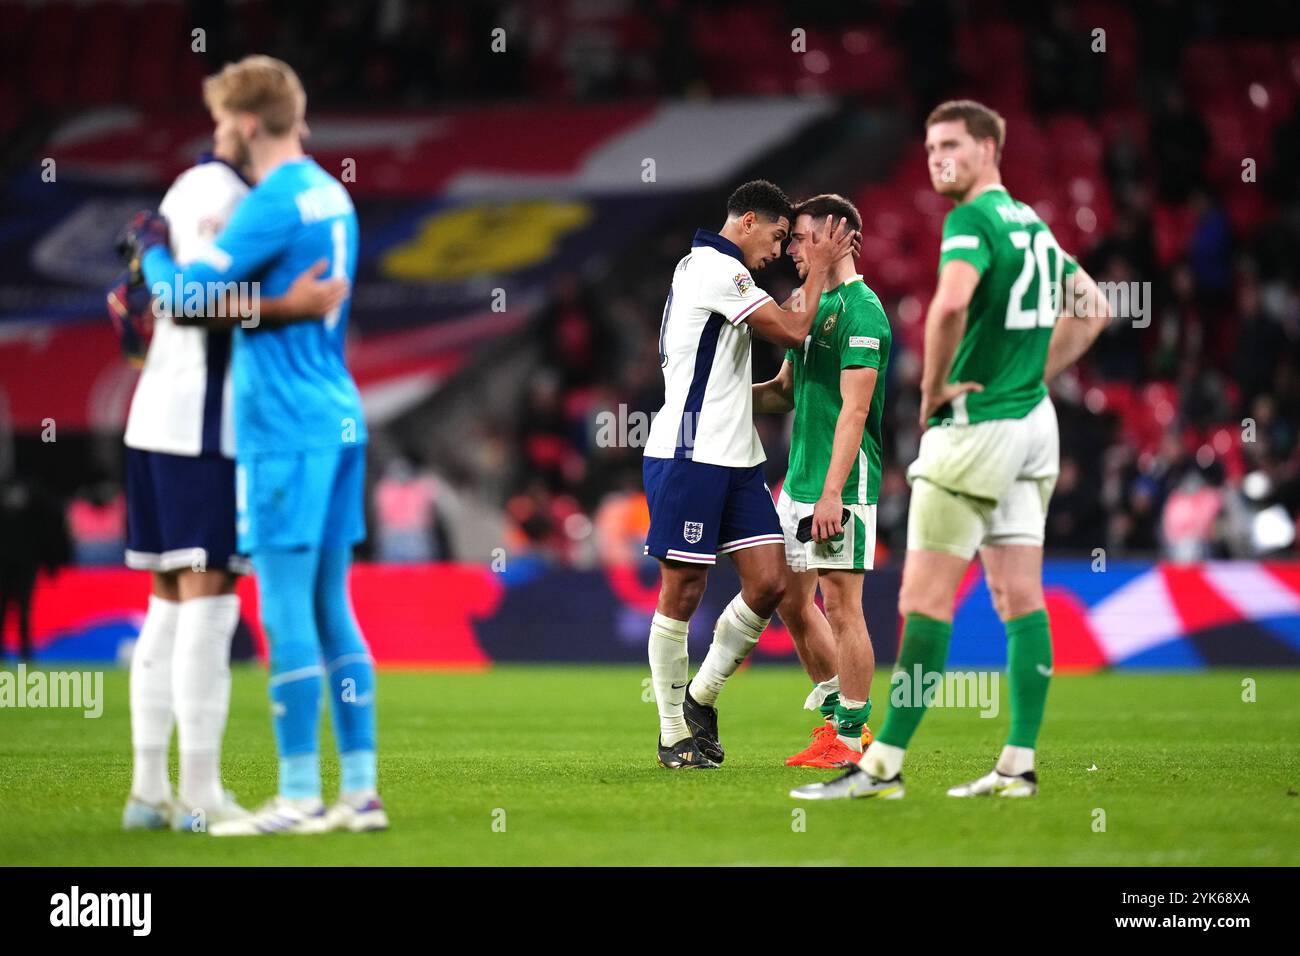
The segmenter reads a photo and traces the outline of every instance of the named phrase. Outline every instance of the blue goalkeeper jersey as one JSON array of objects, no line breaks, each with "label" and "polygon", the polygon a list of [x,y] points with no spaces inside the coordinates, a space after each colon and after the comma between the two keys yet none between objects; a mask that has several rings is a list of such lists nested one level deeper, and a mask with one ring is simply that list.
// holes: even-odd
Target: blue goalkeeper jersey
[{"label": "blue goalkeeper jersey", "polygon": [[[183,268],[177,266],[166,248],[154,246],[141,263],[146,281],[154,288],[185,283],[176,300],[194,284],[260,282],[259,296],[272,299],[285,293],[295,278],[320,259],[329,261],[327,275],[355,280],[359,231],[355,211],[345,188],[309,157],[279,165],[249,193],[212,244]],[[344,345],[351,297],[324,318],[281,326],[235,329],[231,378],[233,391],[236,456],[316,450],[366,442],[367,434],[358,390],[344,362]]]}]

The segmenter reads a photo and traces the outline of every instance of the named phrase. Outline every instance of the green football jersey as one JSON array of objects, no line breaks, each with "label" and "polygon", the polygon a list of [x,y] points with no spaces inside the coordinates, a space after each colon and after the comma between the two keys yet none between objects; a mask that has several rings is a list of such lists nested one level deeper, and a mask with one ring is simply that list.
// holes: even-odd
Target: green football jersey
[{"label": "green football jersey", "polygon": [[981,276],[969,306],[966,329],[955,355],[948,382],[971,381],[984,385],[983,392],[972,392],[943,407],[928,421],[932,426],[949,419],[954,425],[1026,416],[1048,392],[1043,377],[1050,338],[1060,307],[1064,278],[1077,270],[1077,263],[1059,247],[1051,231],[1031,207],[1015,200],[999,184],[951,210],[944,222],[939,268],[956,258],[970,263]]},{"label": "green football jersey", "polygon": [[843,404],[840,389],[840,372],[847,367],[877,368],[878,377],[856,459],[841,492],[844,504],[875,504],[878,498],[882,464],[882,422],[884,406],[884,382],[891,346],[891,331],[880,300],[858,275],[822,295],[817,313],[802,350],[787,350],[786,358],[792,363],[795,406],[789,465],[784,487],[792,500],[813,504],[820,498],[831,459],[836,423]]}]

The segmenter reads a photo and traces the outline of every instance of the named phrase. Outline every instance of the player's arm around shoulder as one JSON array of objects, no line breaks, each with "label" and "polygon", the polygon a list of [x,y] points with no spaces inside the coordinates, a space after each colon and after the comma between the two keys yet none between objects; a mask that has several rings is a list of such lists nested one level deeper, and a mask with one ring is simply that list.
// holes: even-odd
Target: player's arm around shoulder
[{"label": "player's arm around shoulder", "polygon": [[784,309],[774,301],[770,299],[752,313],[747,319],[753,334],[757,337],[789,349],[801,347],[807,335],[815,309],[807,315],[807,321],[801,321],[799,317],[803,315],[806,310],[799,308],[800,300],[797,293],[790,301],[792,308]]},{"label": "player's arm around shoulder", "polygon": [[345,277],[323,277],[329,268],[329,260],[321,259],[297,276],[286,291],[280,296],[261,300],[259,317],[265,326],[276,327],[307,321],[320,321],[330,312],[341,305],[350,293],[350,284]]},{"label": "player's arm around shoulder", "polygon": [[788,353],[777,375],[766,382],[756,383],[752,386],[754,413],[768,413],[783,414],[794,410],[794,386],[792,361]]},{"label": "player's arm around shoulder", "polygon": [[156,243],[142,255],[141,264],[145,280],[174,318],[186,310],[180,306],[186,299],[186,289],[199,288],[208,294],[209,300],[202,313],[212,313],[212,297],[253,279],[290,241],[296,222],[296,213],[277,198],[261,188],[255,188],[239,204],[215,240],[201,244],[182,266],[176,262],[168,248]]}]

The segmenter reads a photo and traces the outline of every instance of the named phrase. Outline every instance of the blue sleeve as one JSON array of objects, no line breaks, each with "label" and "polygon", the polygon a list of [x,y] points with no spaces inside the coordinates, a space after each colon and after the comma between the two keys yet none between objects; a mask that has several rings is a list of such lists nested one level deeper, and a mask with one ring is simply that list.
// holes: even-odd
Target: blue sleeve
[{"label": "blue sleeve", "polygon": [[285,210],[272,195],[254,190],[238,207],[224,230],[204,253],[182,267],[176,264],[169,250],[163,246],[154,246],[143,257],[141,265],[146,282],[166,307],[172,307],[178,291],[176,285],[178,275],[182,285],[191,287],[195,283],[205,288],[211,283],[235,283],[245,281],[260,272],[285,249],[298,221],[296,210]]}]

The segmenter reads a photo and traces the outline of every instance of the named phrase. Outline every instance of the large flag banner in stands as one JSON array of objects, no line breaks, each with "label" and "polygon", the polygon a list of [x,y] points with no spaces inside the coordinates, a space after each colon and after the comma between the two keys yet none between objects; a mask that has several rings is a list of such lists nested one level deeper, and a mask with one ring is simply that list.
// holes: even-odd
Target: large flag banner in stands
[{"label": "large flag banner in stands", "polygon": [[[359,622],[381,666],[483,667],[495,662],[645,663],[645,638],[659,589],[654,563],[586,571],[560,570],[519,558],[505,574],[471,564],[356,565],[352,575],[352,595]],[[1129,561],[1111,563],[1103,573],[1081,560],[1048,560],[1043,572],[1053,636],[1055,667],[1063,672],[1086,672],[1101,668],[1300,667],[1300,564],[1279,562],[1213,562],[1185,565]],[[33,613],[38,662],[123,659],[138,631],[150,583],[147,575],[123,569],[72,569],[39,583]],[[995,615],[983,576],[976,565],[960,591],[949,663],[951,670],[1005,667],[1005,630]],[[890,664],[897,654],[899,568],[886,566],[866,576],[863,608],[879,661]],[[690,652],[699,661],[710,643],[712,625],[739,586],[729,563],[714,569],[700,610],[691,621]],[[241,578],[244,622],[236,641],[236,656],[264,655],[264,642],[258,628],[256,582]],[[750,659],[756,663],[798,663],[788,630],[775,618]],[[4,646],[16,650],[15,623],[11,620]]]},{"label": "large flag banner in stands", "polygon": [[[351,322],[356,339],[350,360],[362,390],[417,399],[431,390],[475,350],[515,330],[534,312],[558,278],[587,270],[629,248],[695,192],[723,184],[831,109],[824,100],[774,100],[630,105],[501,106],[472,111],[323,115],[313,119],[307,150],[349,188],[361,221],[361,251]],[[210,128],[197,104],[194,112],[165,119],[124,109],[88,113],[66,123],[53,138],[47,163],[19,173],[3,185],[6,216],[0,235],[0,385],[16,428],[31,431],[51,415],[68,428],[121,428],[134,377],[117,355],[103,308],[103,293],[119,269],[112,252],[113,236],[133,210],[157,205],[167,187],[209,144]],[[45,384],[57,376],[67,389],[51,410]]]}]

